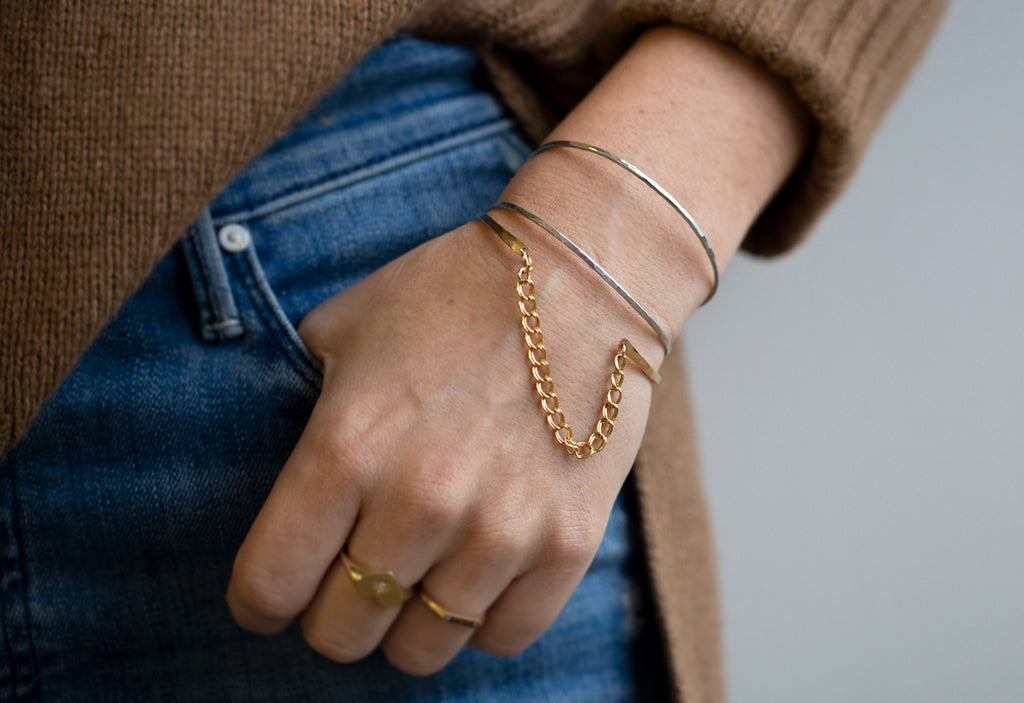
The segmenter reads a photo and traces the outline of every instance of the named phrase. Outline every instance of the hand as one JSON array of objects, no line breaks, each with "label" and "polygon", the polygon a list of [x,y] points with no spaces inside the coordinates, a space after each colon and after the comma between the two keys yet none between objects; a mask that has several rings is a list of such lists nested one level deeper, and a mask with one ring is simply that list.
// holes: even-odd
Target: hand
[{"label": "hand", "polygon": [[[412,674],[429,674],[442,668],[466,643],[496,655],[516,655],[539,637],[563,608],[596,553],[616,495],[638,450],[650,403],[651,383],[628,363],[619,415],[606,449],[581,462],[556,443],[538,406],[522,337],[515,282],[520,260],[485,225],[474,221],[407,254],[313,310],[298,327],[301,337],[324,364],[324,388],[307,426],[238,553],[226,599],[238,624],[262,635],[280,632],[299,614],[306,639],[315,650],[341,663],[361,659],[379,645],[395,667]],[[589,436],[607,390],[615,346],[623,335],[640,338],[643,322],[623,322],[622,306],[598,278],[568,265],[571,253],[523,235],[535,259],[538,306],[556,390],[577,439]],[[417,597],[390,609],[358,593],[339,556],[343,547],[356,563],[371,570],[391,570],[407,587],[420,583],[441,606],[466,616],[487,615],[478,630],[442,621]],[[657,351],[648,337],[644,350]]]},{"label": "hand", "polygon": [[[237,556],[227,600],[237,622],[256,633],[277,633],[301,613],[305,635],[313,648],[340,662],[360,659],[380,644],[395,666],[410,673],[427,674],[443,667],[466,642],[493,654],[514,655],[535,640],[560,612],[596,552],[615,497],[636,455],[649,408],[651,385],[632,364],[627,365],[620,412],[607,448],[581,463],[556,444],[538,408],[521,335],[515,288],[519,260],[483,225],[473,222],[420,247],[312,311],[298,331],[325,366],[324,387],[311,419]],[[646,32],[548,138],[593,142],[631,159],[688,205],[711,237],[722,269],[751,224],[794,167],[811,138],[811,121],[785,84],[727,47],[676,27]],[[548,157],[528,162],[502,195],[591,237],[582,244],[616,264],[616,276],[674,335],[707,293],[706,258],[691,236],[680,239],[678,217],[665,207],[655,208],[642,187],[587,162],[576,164]],[[656,367],[661,353],[643,323],[590,272],[566,263],[569,254],[543,237],[523,238],[533,253],[540,314],[558,396],[577,437],[589,434],[607,388],[614,344],[624,335],[632,339]],[[389,609],[358,595],[338,556],[343,547],[354,560],[372,570],[392,570],[403,585],[422,584],[439,604],[463,615],[487,614],[487,622],[476,631],[439,620],[417,599]]]}]

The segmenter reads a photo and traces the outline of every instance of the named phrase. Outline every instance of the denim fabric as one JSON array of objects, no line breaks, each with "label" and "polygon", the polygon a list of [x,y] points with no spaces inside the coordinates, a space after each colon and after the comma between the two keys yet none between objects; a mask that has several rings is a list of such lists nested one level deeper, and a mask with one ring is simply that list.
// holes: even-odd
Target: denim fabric
[{"label": "denim fabric", "polygon": [[97,338],[19,444],[0,461],[0,701],[608,701],[660,699],[660,693],[637,693],[663,681],[652,622],[632,521],[636,508],[629,496],[619,498],[595,563],[563,613],[541,641],[517,658],[500,659],[467,649],[439,675],[418,679],[399,673],[378,653],[354,665],[338,665],[311,651],[295,626],[276,638],[252,636],[234,624],[223,601],[233,557],[310,414],[320,388],[321,368],[294,332],[296,323],[314,306],[404,252],[469,220],[495,198],[529,151],[506,112],[482,82],[479,63],[467,50],[400,37],[369,55],[306,119],[234,179]]}]

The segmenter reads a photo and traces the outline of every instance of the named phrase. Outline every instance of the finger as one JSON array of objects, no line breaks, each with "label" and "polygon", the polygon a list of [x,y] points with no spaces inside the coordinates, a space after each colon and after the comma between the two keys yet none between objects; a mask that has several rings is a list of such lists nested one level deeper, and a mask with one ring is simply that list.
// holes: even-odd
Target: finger
[{"label": "finger", "polygon": [[[420,472],[396,468],[391,474],[406,477],[403,483],[378,491],[364,508],[347,542],[346,552],[358,570],[379,574],[392,571],[395,582],[406,588],[418,583],[439,558],[448,550],[461,521],[462,503],[428,488],[410,477]],[[383,603],[370,592],[362,590],[344,563],[336,562],[302,618],[303,632],[311,647],[334,661],[351,662],[366,656],[378,645],[401,609],[396,603]]]},{"label": "finger", "polygon": [[[519,572],[527,552],[524,540],[513,539],[512,541],[478,540],[474,548],[462,547],[436,564],[422,581],[416,597],[404,608],[388,632],[382,644],[382,649],[393,665],[409,674],[428,675],[438,671],[454,658],[470,638],[476,628],[486,623],[489,609]],[[474,619],[480,624],[473,627]]]},{"label": "finger", "polygon": [[237,554],[227,593],[228,606],[239,625],[258,634],[273,634],[284,629],[309,603],[330,564],[337,556],[355,521],[364,488],[361,484],[366,473],[359,474],[360,460],[353,446],[339,433],[330,433],[314,411],[314,415],[284,467]]},{"label": "finger", "polygon": [[[330,659],[340,662],[353,662],[366,656],[377,646],[389,626],[401,609],[402,602],[382,604],[365,592],[361,592],[345,564],[340,559],[331,565],[319,589],[301,618],[303,634],[311,648]],[[405,592],[407,598],[413,595],[408,585],[416,582],[415,570],[400,568],[391,572],[396,586],[389,587],[389,595],[399,600],[401,591]],[[367,575],[363,577],[375,581],[375,575],[391,570],[378,566],[370,566],[374,562],[360,563],[353,558],[352,562]]]},{"label": "finger", "polygon": [[488,611],[485,623],[474,632],[469,644],[474,648],[498,656],[516,656],[539,638],[556,619],[581,581],[595,553],[588,550],[586,554],[579,554],[561,561],[559,566],[550,566],[534,569],[524,574],[511,583]]}]

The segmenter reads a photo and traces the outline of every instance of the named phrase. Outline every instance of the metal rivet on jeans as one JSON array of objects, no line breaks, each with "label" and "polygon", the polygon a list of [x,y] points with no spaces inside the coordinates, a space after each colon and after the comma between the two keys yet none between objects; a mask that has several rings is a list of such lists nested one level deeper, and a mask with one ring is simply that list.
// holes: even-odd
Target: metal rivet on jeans
[{"label": "metal rivet on jeans", "polygon": [[245,250],[249,245],[251,241],[251,237],[247,228],[237,224],[230,224],[221,228],[218,232],[218,240],[221,247],[226,251],[232,253],[237,253]]}]

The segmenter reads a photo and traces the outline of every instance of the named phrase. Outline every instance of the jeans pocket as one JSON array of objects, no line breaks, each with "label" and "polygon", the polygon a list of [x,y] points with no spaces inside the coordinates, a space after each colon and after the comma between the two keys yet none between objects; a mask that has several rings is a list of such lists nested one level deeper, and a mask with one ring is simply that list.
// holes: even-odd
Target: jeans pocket
[{"label": "jeans pocket", "polygon": [[218,213],[214,220],[248,336],[267,334],[294,371],[319,390],[323,367],[295,331],[303,317],[316,306],[406,252],[469,221],[496,198],[530,151],[510,119],[502,118],[436,140],[346,174],[334,184],[320,184],[303,191],[290,191],[278,201],[264,201],[256,212]]}]

